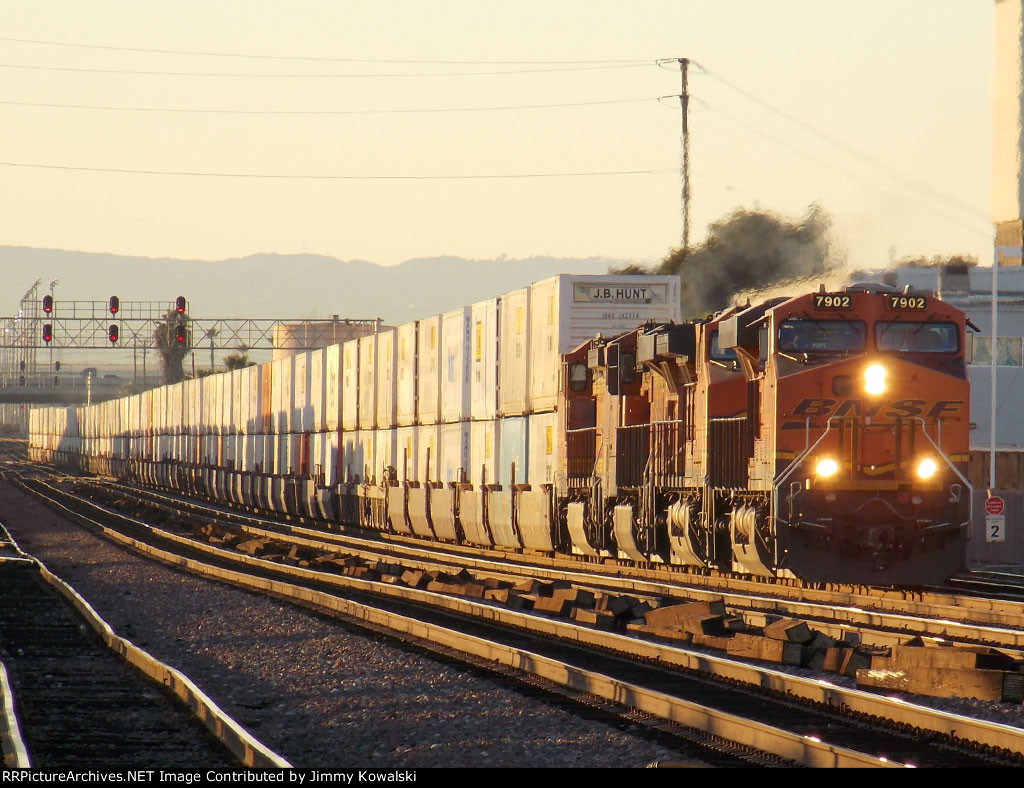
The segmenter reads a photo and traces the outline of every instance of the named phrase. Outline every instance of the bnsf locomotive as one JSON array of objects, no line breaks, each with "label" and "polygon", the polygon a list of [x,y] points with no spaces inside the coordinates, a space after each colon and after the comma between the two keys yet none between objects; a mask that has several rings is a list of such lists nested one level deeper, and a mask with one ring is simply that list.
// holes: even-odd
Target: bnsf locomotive
[{"label": "bnsf locomotive", "polygon": [[928,295],[897,293],[882,285],[858,285],[837,293],[818,292],[729,310],[703,322],[645,326],[613,338],[594,338],[565,357],[564,409],[565,465],[557,492],[574,552],[595,556],[610,552],[638,561],[657,561],[764,576],[795,576],[809,581],[884,584],[940,583],[961,568],[970,516],[971,488],[967,480],[969,391],[965,359],[965,315]]},{"label": "bnsf locomotive", "polygon": [[[223,500],[249,508],[470,545],[674,565],[766,577],[794,577],[814,582],[914,585],[942,582],[962,567],[972,492],[967,480],[969,413],[965,315],[930,295],[897,292],[883,285],[859,285],[729,309],[706,319],[687,322],[653,308],[678,305],[678,280],[672,277],[560,277],[502,297],[362,340],[89,407],[33,410],[29,426],[32,458]],[[276,416],[289,396],[294,416]]]}]

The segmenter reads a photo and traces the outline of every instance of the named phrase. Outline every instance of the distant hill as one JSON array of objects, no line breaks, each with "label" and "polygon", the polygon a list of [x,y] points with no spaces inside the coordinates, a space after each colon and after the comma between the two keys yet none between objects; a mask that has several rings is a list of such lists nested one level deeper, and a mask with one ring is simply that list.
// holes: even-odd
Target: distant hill
[{"label": "distant hill", "polygon": [[47,293],[50,280],[60,279],[55,291],[56,300],[103,300],[114,293],[123,300],[173,300],[178,294],[188,298],[190,313],[197,317],[316,318],[334,316],[354,318],[381,318],[387,323],[398,324],[475,302],[559,273],[606,273],[609,267],[622,265],[626,261],[610,259],[533,257],[525,259],[469,260],[453,257],[419,258],[388,267],[360,260],[343,261],[325,256],[262,254],[220,261],[158,259],[0,245],[0,269],[5,285],[0,304],[0,317],[15,314],[19,300],[37,278],[41,280],[40,295]]}]

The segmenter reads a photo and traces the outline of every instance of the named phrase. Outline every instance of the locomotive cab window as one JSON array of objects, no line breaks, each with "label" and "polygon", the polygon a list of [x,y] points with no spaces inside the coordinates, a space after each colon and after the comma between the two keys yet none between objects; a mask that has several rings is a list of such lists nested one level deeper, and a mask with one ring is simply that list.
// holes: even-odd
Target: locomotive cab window
[{"label": "locomotive cab window", "polygon": [[719,332],[716,328],[711,335],[711,341],[710,356],[712,360],[720,362],[728,362],[737,360],[737,356],[735,350],[731,348],[721,348],[719,344]]},{"label": "locomotive cab window", "polygon": [[898,322],[880,322],[875,324],[875,340],[879,350],[906,353],[953,353],[959,351],[959,331],[957,325],[950,323],[907,321]]},{"label": "locomotive cab window", "polygon": [[778,349],[785,352],[837,352],[860,351],[866,347],[866,325],[860,321],[834,320],[809,320],[797,318],[788,318],[780,324],[778,336]]},{"label": "locomotive cab window", "polygon": [[587,382],[588,370],[586,365],[581,363],[575,363],[570,365],[569,370],[569,386],[572,391],[584,391],[587,387]]},{"label": "locomotive cab window", "polygon": [[636,366],[636,357],[634,353],[623,352],[620,356],[620,379],[622,383],[631,383],[635,380]]}]

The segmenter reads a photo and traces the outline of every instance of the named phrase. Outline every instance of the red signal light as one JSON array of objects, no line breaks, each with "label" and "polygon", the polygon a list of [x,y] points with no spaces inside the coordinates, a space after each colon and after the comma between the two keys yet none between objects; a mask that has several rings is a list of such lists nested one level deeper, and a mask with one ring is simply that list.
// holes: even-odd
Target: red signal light
[{"label": "red signal light", "polygon": [[116,295],[110,297],[108,301],[108,307],[111,314],[114,315],[119,311],[119,299]]},{"label": "red signal light", "polygon": [[44,313],[51,314],[53,310],[53,296],[48,294],[43,297],[42,302],[42,306]]},{"label": "red signal light", "polygon": [[52,339],[52,325],[48,323],[43,325],[42,331],[42,335],[44,342],[49,343]]},{"label": "red signal light", "polygon": [[186,338],[184,326],[179,326],[176,330],[176,341],[180,344],[185,343]]},{"label": "red signal light", "polygon": [[108,329],[108,334],[109,340],[112,344],[117,342],[119,338],[119,327],[115,324],[111,324]]},{"label": "red signal light", "polygon": [[187,302],[184,296],[177,296],[175,304],[175,308],[178,314],[183,315],[186,311]]}]

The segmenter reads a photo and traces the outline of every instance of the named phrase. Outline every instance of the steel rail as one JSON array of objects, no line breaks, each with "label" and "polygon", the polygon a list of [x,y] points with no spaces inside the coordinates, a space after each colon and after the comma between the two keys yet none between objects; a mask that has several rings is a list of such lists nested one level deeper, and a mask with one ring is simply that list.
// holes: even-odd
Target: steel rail
[{"label": "steel rail", "polygon": [[3,714],[0,720],[0,751],[2,751],[5,766],[14,769],[31,768],[32,764],[22,735],[18,718],[14,706],[14,695],[10,682],[6,666],[0,662],[0,696],[2,696]]},{"label": "steel rail", "polygon": [[[1024,602],[944,593],[939,594],[880,589],[873,593],[855,590],[799,588],[714,576],[691,575],[660,568],[639,567],[617,563],[607,565],[562,558],[449,544],[444,544],[444,551],[453,555],[464,555],[467,567],[476,563],[510,558],[524,565],[530,565],[537,574],[547,570],[613,576],[622,588],[639,593],[654,594],[677,593],[681,587],[692,593],[755,594],[761,601],[757,604],[767,611],[775,604],[815,604],[830,608],[840,606],[856,611],[927,618],[941,618],[943,623],[932,635],[943,638],[943,629],[951,623],[967,622],[971,625],[989,625],[1014,631],[1024,623]],[[102,484],[144,497],[159,497],[189,507],[243,520],[253,520],[286,529],[302,529],[303,525],[286,522],[134,486],[104,480]],[[378,540],[308,528],[308,535],[318,535],[338,541],[362,539],[377,546],[388,541],[407,550],[437,549],[440,545],[415,538],[385,533]],[[1024,631],[1004,643],[1013,647],[1024,647]],[[786,600],[786,591],[800,594],[799,600]],[[796,615],[787,609],[781,614]]]},{"label": "steel rail", "polygon": [[[867,610],[860,606],[843,606],[721,590],[712,591],[675,584],[589,573],[582,566],[559,569],[530,567],[529,576],[551,580],[566,580],[593,588],[608,588],[648,596],[678,596],[682,591],[695,598],[722,599],[730,609],[809,619],[827,635],[840,639],[848,632],[877,634],[879,645],[899,644],[919,634],[940,641],[961,641],[1024,650],[1024,630],[989,626],[979,623],[963,623],[948,617],[954,612],[944,605],[937,610],[918,605],[916,614],[896,613],[880,610]],[[377,558],[386,551],[387,542],[355,536],[338,534],[236,513],[231,513],[236,517],[265,523],[271,527],[241,524],[239,529],[252,536],[281,539],[283,529],[293,544],[325,550],[335,550],[343,546],[349,554]],[[421,541],[401,548],[408,553],[422,553],[424,558],[402,557],[402,562],[411,568],[438,568],[437,556],[442,555],[455,566],[487,574],[507,576],[511,573],[509,564],[483,558],[469,557],[456,560],[450,552],[436,551]],[[146,490],[139,500],[157,497],[165,501],[178,502],[177,498]],[[138,494],[133,487],[117,484],[115,488]],[[201,507],[217,516],[220,512],[215,508]],[[354,548],[347,545],[352,542],[367,546]],[[1024,620],[1023,614],[1015,622],[1019,627]],[[173,503],[167,507],[180,511]]]},{"label": "steel rail", "polygon": [[[810,679],[678,647],[660,644],[460,598],[448,597],[440,594],[271,562],[189,539],[76,497],[75,502],[87,505],[148,534],[224,562],[353,591],[369,593],[416,604],[422,604],[546,636],[683,669],[692,670],[788,695],[835,709],[841,709],[888,720],[901,725],[1024,755],[1024,729],[919,706],[910,702],[843,687],[824,680]],[[183,568],[248,584],[248,574],[231,569],[224,569],[156,547],[73,510],[48,495],[35,491],[39,496],[80,522],[85,522],[120,543]],[[337,599],[331,595],[285,581],[267,579],[255,581],[261,589],[299,599]],[[68,495],[50,487],[59,497]]]},{"label": "steel rail", "polygon": [[[109,650],[117,654],[126,662],[154,682],[165,687],[188,708],[193,717],[200,721],[243,765],[252,768],[291,768],[291,764],[281,756],[269,749],[224,711],[211,699],[186,675],[156,658],[127,639],[117,635],[112,628],[77,591],[48,569],[42,561],[23,552],[14,539],[10,538],[10,542],[23,557],[14,559],[0,557],[0,563],[11,561],[28,561],[37,567],[43,579],[71,604],[100,638]],[[12,698],[5,673],[4,677],[4,709]],[[5,735],[4,748],[6,762],[7,739]],[[8,732],[13,730],[8,723]]]}]

